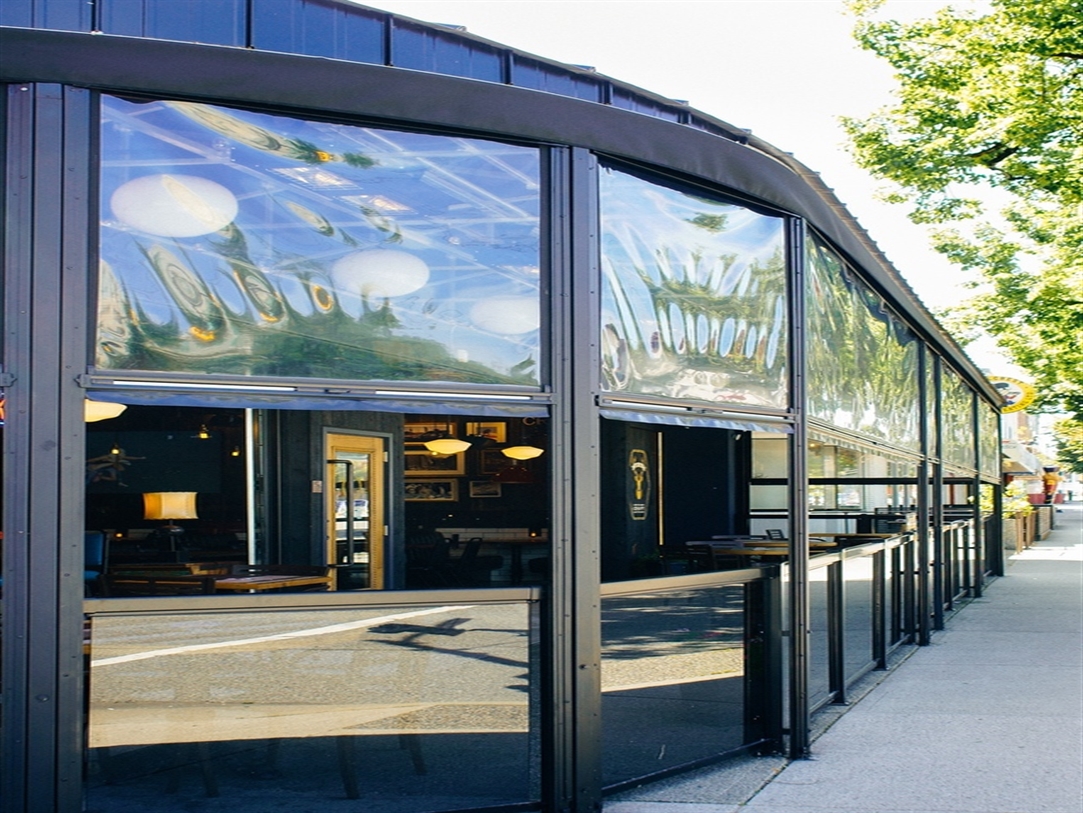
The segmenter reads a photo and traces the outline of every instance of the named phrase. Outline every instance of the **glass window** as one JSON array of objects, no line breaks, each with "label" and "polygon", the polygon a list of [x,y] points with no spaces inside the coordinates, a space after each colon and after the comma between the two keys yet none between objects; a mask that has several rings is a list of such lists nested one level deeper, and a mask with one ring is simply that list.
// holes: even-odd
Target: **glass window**
[{"label": "glass window", "polygon": [[87,586],[91,595],[162,595],[381,589],[473,588],[546,582],[550,569],[548,461],[550,449],[546,418],[521,419],[344,411],[256,410],[132,405],[116,416],[89,424],[86,436],[85,485],[85,530],[99,540],[101,572]]},{"label": "glass window", "polygon": [[601,174],[602,352],[603,389],[713,402],[728,402],[785,408],[788,396],[786,379],[787,329],[783,221],[696,191],[667,188],[624,172],[608,169]]},{"label": "glass window", "polygon": [[986,475],[999,478],[1001,474],[1001,446],[999,440],[1000,411],[984,402],[979,409],[979,416],[981,436],[980,442],[981,454],[981,472]]},{"label": "glass window", "polygon": [[535,385],[539,383],[539,156],[534,149],[477,140],[331,124],[183,102],[137,102],[103,98],[101,272],[96,364],[101,368],[342,379],[440,381]]},{"label": "glass window", "polygon": [[538,798],[538,618],[534,604],[466,604],[356,606],[347,608],[104,616],[93,617],[87,641],[87,809],[157,813],[220,809],[308,811],[339,808],[381,813],[474,809],[527,804]]},{"label": "glass window", "polygon": [[944,366],[941,379],[941,389],[943,432],[943,457],[946,462],[972,470],[976,468],[976,453],[973,420],[973,394],[957,374]]},{"label": "glass window", "polygon": [[919,449],[919,348],[914,336],[885,305],[884,301],[859,280],[838,256],[813,236],[808,242],[808,406],[811,415],[835,425],[915,450]]}]

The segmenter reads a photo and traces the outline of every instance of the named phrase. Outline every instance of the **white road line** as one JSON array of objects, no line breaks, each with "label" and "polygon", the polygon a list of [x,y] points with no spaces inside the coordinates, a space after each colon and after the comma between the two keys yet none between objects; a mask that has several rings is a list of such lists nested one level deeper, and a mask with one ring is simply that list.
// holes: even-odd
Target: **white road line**
[{"label": "white road line", "polygon": [[276,641],[348,631],[406,619],[447,612],[470,609],[475,605],[449,605],[439,607],[391,615],[381,616],[369,619],[252,638],[230,640],[204,644],[199,644],[140,652],[116,657],[93,660],[90,666],[97,667],[148,659],[162,656]]}]

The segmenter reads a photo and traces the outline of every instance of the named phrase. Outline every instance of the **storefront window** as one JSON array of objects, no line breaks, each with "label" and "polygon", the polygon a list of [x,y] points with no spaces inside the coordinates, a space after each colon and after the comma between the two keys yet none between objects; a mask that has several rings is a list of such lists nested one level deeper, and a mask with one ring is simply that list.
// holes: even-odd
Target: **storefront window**
[{"label": "storefront window", "polygon": [[105,96],[102,102],[101,265],[96,363],[98,368],[365,380],[402,380],[537,385],[539,381],[539,156],[535,149],[465,138],[418,134],[319,122],[183,102],[131,102]]},{"label": "storefront window", "polygon": [[808,243],[808,406],[811,415],[838,427],[885,440],[908,449],[919,449],[919,348],[914,336],[872,291],[859,281],[835,253],[814,237]]},{"label": "storefront window", "polygon": [[603,387],[607,390],[713,402],[727,402],[784,408],[787,404],[786,365],[787,331],[783,221],[701,193],[665,187],[609,168],[601,174],[601,222]]}]

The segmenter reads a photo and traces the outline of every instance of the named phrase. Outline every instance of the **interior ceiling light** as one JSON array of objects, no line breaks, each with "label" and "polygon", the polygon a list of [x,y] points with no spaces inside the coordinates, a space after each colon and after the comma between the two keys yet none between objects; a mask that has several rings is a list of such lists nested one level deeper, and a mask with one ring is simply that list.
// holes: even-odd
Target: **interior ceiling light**
[{"label": "interior ceiling light", "polygon": [[459,439],[447,437],[427,441],[423,444],[428,450],[436,454],[449,455],[455,454],[464,451],[470,447],[471,443]]},{"label": "interior ceiling light", "polygon": [[127,407],[123,404],[97,401],[89,399],[84,399],[84,418],[85,422],[94,422],[114,418],[123,413]]},{"label": "interior ceiling light", "polygon": [[229,189],[211,180],[196,176],[171,174],[157,174],[138,177],[125,183],[115,190],[110,200],[111,209],[117,218],[127,225],[145,233],[168,237],[193,237],[216,232],[233,222],[238,212],[238,201]]},{"label": "interior ceiling light", "polygon": [[533,446],[521,445],[506,448],[501,450],[504,455],[509,458],[522,461],[536,458],[543,454],[544,450]]}]

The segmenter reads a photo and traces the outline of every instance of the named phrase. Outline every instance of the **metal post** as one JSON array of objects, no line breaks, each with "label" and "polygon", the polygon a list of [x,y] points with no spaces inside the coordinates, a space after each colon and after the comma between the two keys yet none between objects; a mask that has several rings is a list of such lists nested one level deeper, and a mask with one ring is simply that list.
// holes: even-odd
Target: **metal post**
[{"label": "metal post", "polygon": [[[918,469],[917,518],[917,528],[915,534],[916,556],[906,556],[907,563],[916,560],[916,640],[919,646],[929,645],[931,639],[930,622],[930,545],[934,522],[930,510],[929,492],[930,472],[930,456],[935,453],[935,439],[931,436],[929,420],[931,402],[937,395],[935,388],[930,393],[929,378],[931,355],[927,347],[922,346],[919,355],[919,431],[922,454]],[[912,569],[907,567],[905,572],[908,583],[913,583]]]},{"label": "metal post", "polygon": [[791,219],[788,223],[788,267],[790,271],[790,286],[788,291],[790,366],[790,406],[795,420],[790,445],[788,479],[790,488],[788,508],[789,520],[790,605],[789,610],[790,646],[789,753],[792,758],[806,758],[810,750],[809,658],[810,642],[808,505],[807,424],[806,404],[807,400],[805,310],[806,283],[805,264],[805,225],[799,221]]},{"label": "metal post", "polygon": [[940,630],[944,629],[944,614],[945,592],[944,565],[946,546],[943,529],[944,520],[943,505],[943,428],[942,391],[942,359],[934,356],[933,373],[932,411],[935,416],[936,431],[931,439],[935,461],[932,473],[932,526],[933,530],[932,549],[932,630]]},{"label": "metal post", "polygon": [[6,813],[74,813],[82,808],[83,699],[83,558],[82,461],[85,456],[84,397],[75,380],[88,360],[89,163],[91,100],[89,91],[53,85],[9,85],[7,141],[4,308],[4,368],[13,381],[6,391],[8,423],[4,465],[3,721],[0,730],[0,793]]},{"label": "metal post", "polygon": [[600,277],[597,256],[597,171],[595,159],[586,149],[562,150],[549,150],[550,207],[548,216],[551,227],[550,362],[553,382],[552,448],[556,450],[551,469],[552,517],[552,584],[546,609],[547,649],[545,685],[546,711],[543,804],[547,810],[585,813],[601,809],[600,559],[598,502],[600,481],[599,456],[600,431],[595,403],[599,355],[598,304]]}]

